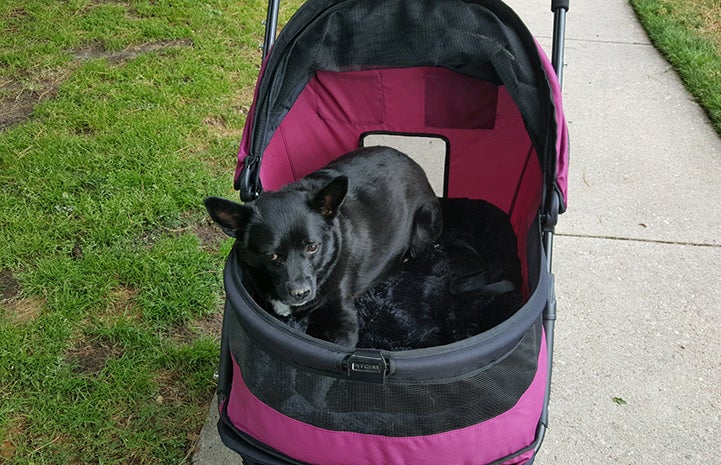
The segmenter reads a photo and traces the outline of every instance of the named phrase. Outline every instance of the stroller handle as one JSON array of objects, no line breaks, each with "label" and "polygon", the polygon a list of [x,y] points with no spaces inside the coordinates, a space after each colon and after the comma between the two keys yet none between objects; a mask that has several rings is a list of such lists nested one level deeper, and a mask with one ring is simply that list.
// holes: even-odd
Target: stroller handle
[{"label": "stroller handle", "polygon": [[280,0],[269,0],[268,4],[267,15],[265,22],[265,30],[264,41],[262,45],[262,59],[264,62],[275,41],[277,31]]},{"label": "stroller handle", "polygon": [[563,64],[565,41],[566,14],[569,8],[570,0],[552,0],[551,9],[554,15],[553,31],[552,64],[558,78],[559,85],[562,85],[563,73]]},{"label": "stroller handle", "polygon": [[570,4],[570,0],[552,0],[551,3],[551,9],[554,13],[555,12],[560,9],[564,9],[564,10],[568,11]]}]

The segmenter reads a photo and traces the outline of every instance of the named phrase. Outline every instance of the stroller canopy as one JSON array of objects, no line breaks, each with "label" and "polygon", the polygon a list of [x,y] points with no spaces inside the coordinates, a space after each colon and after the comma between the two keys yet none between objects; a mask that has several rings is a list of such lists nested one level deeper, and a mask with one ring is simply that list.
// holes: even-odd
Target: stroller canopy
[{"label": "stroller canopy", "polygon": [[565,121],[561,110],[560,89],[553,69],[526,27],[511,9],[500,1],[428,0],[325,0],[306,5],[285,27],[262,70],[239,156],[240,161],[236,175],[236,187],[248,201],[261,191],[259,176],[260,162],[277,129],[299,96],[317,72],[344,72],[396,68],[441,67],[469,77],[503,86],[517,107],[539,160],[547,191],[556,190],[560,195],[562,212],[565,208],[567,156]]},{"label": "stroller canopy", "polygon": [[[462,230],[482,242],[488,239],[468,223],[479,200],[501,211],[512,227],[520,268],[523,305],[504,321],[479,334],[445,345],[398,351],[370,349],[346,350],[289,328],[264,310],[245,287],[243,270],[232,252],[226,265],[225,286],[227,296],[218,391],[221,411],[219,430],[225,442],[254,464],[309,463],[364,465],[382,463],[435,463],[440,456],[457,463],[531,463],[545,431],[555,313],[553,278],[550,272],[551,233],[555,215],[566,208],[567,133],[556,72],[526,27],[511,9],[499,0],[308,0],[284,28],[263,64],[241,143],[234,182],[244,201],[254,200],[264,187],[273,191],[304,176],[360,145],[413,143],[409,153],[423,167],[437,195],[450,205],[459,200],[466,206],[454,216]],[[319,406],[312,405],[320,385],[326,386]],[[499,229],[485,221],[478,221],[497,233]],[[368,366],[376,376],[366,377]]]}]

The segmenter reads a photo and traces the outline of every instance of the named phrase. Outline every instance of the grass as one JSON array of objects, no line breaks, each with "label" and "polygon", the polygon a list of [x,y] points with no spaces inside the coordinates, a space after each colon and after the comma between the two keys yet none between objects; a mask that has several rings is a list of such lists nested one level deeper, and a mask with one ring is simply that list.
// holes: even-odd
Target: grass
[{"label": "grass", "polygon": [[[187,464],[215,387],[213,380],[219,349],[218,333],[223,299],[220,269],[231,244],[208,222],[200,200],[207,195],[236,196],[231,187],[234,159],[259,67],[265,3],[258,0],[6,0],[0,4],[0,387],[0,462],[10,464]],[[632,0],[655,42],[664,50],[719,127],[721,123],[718,4],[715,0]],[[282,23],[301,1],[283,2]]]},{"label": "grass", "polygon": [[721,135],[721,3],[717,0],[630,0],[633,6],[653,42],[678,72],[687,88],[707,112],[714,127]]},{"label": "grass", "polygon": [[0,4],[0,318],[0,462],[10,464],[145,463],[176,464],[188,462],[213,393],[219,345],[218,337],[223,299],[220,271],[231,244],[207,220],[201,202],[205,195],[235,196],[231,187],[234,159],[259,66],[265,4],[259,1],[131,0],[10,0]]}]

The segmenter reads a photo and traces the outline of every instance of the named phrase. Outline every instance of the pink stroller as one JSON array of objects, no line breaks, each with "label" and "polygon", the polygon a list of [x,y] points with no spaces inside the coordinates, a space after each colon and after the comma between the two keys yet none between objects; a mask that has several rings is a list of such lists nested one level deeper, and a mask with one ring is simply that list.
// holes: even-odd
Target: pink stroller
[{"label": "pink stroller", "polygon": [[[255,299],[232,252],[225,267],[226,306],[223,326],[218,393],[221,418],[217,427],[225,444],[242,455],[245,465],[325,464],[330,465],[532,464],[545,432],[551,371],[555,302],[551,258],[553,229],[566,204],[567,130],[561,104],[560,80],[565,16],[570,1],[551,1],[555,17],[553,66],[517,15],[499,0],[309,0],[300,8],[274,42],[278,3],[270,0],[264,62],[241,145],[235,185],[244,201],[253,201],[263,189],[274,190],[321,167],[340,155],[363,145],[393,145],[411,155],[424,167],[438,196],[450,206],[446,224],[471,228],[466,236],[484,245],[483,228],[467,219],[478,217],[473,201],[498,209],[509,226],[513,257],[518,263],[519,305],[501,321],[482,331],[430,346],[400,350],[362,346],[352,352],[294,330],[267,313]],[[327,395],[321,403],[311,400],[319,385]]]}]

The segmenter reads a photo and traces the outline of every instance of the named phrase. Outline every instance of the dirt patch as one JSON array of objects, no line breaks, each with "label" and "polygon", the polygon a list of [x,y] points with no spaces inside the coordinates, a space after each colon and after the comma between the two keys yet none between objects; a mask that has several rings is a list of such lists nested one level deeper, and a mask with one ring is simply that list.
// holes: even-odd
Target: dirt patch
[{"label": "dirt patch", "polygon": [[17,298],[21,292],[21,288],[20,284],[10,270],[4,269],[0,271],[0,302],[7,301]]},{"label": "dirt patch", "polygon": [[220,338],[223,318],[222,307],[217,312],[194,319],[184,323],[180,323],[171,325],[166,328],[165,336],[176,343],[183,345],[192,343],[200,337],[209,337],[220,341]]},{"label": "dirt patch", "polygon": [[0,458],[8,460],[12,458],[15,454],[17,448],[11,439],[4,439],[0,445]]},{"label": "dirt patch", "polygon": [[2,269],[0,273],[0,310],[6,318],[16,323],[23,324],[35,320],[39,314],[45,302],[42,299],[31,297],[22,298],[22,286],[11,271],[7,269]]},{"label": "dirt patch", "polygon": [[100,373],[110,359],[120,357],[124,352],[122,347],[118,344],[114,343],[106,338],[99,338],[91,340],[81,340],[73,347],[66,352],[66,359],[73,367],[73,372],[77,374],[96,375]]},{"label": "dirt patch", "polygon": [[223,313],[213,313],[197,320],[192,324],[202,336],[208,336],[220,339],[223,317]]},{"label": "dirt patch", "polygon": [[104,315],[111,317],[122,317],[135,318],[140,316],[135,307],[135,302],[138,292],[133,286],[122,285],[110,290],[108,297],[108,305],[104,313]]},{"label": "dirt patch", "polygon": [[701,29],[702,34],[711,40],[721,50],[721,4],[718,3],[713,6],[713,9],[709,8],[703,12],[703,25]]},{"label": "dirt patch", "polygon": [[[210,130],[211,134],[219,138],[224,138],[228,137],[239,140],[242,135],[243,129],[242,127],[234,127],[230,125],[225,117],[221,115],[213,115],[205,118],[203,122]],[[239,107],[237,106],[232,109],[240,114],[247,115],[248,111],[247,107]]]},{"label": "dirt patch", "polygon": [[218,251],[223,241],[228,238],[219,227],[215,226],[210,219],[197,221],[186,215],[182,220],[183,226],[171,228],[163,226],[145,232],[134,241],[137,246],[147,250],[152,250],[157,242],[164,236],[177,237],[190,233],[195,235],[198,239],[202,250],[212,253]]},{"label": "dirt patch", "polygon": [[115,63],[120,63],[148,53],[170,48],[183,47],[193,47],[193,41],[189,39],[181,39],[155,42],[129,47],[120,51],[108,51],[100,44],[92,44],[86,47],[72,51],[74,59],[65,69],[57,70],[45,70],[42,75],[24,76],[10,78],[0,81],[0,131],[28,120],[31,116],[36,105],[57,95],[58,89],[61,84],[78,65],[86,61],[103,58]]},{"label": "dirt patch", "polygon": [[182,380],[178,372],[167,369],[163,369],[156,374],[155,378],[158,388],[158,392],[155,401],[160,404],[169,404],[171,405],[184,403],[187,400],[184,396],[184,392],[181,388]]},{"label": "dirt patch", "polygon": [[36,77],[26,77],[14,78],[0,82],[0,131],[29,119],[36,105],[55,96],[60,84],[68,75],[70,71],[64,71],[56,74]]},{"label": "dirt patch", "polygon": [[180,344],[188,344],[195,340],[197,336],[192,328],[183,323],[180,323],[169,326],[167,336],[173,341]]},{"label": "dirt patch", "polygon": [[24,324],[33,321],[38,317],[45,302],[43,300],[35,298],[25,298],[21,299],[11,300],[5,302],[5,315],[13,321],[20,324]]},{"label": "dirt patch", "polygon": [[39,97],[23,90],[23,86],[18,80],[10,80],[0,83],[0,130],[26,120],[32,112],[34,105],[39,102]]},{"label": "dirt patch", "polygon": [[28,427],[27,420],[23,415],[15,414],[8,419],[9,426],[5,431],[5,438],[0,444],[0,459],[11,460],[15,456],[18,446],[22,441]]},{"label": "dirt patch", "polygon": [[192,227],[192,232],[197,236],[200,241],[202,248],[207,251],[216,251],[220,246],[228,237],[221,229],[210,222],[205,222],[203,223],[197,224]]},{"label": "dirt patch", "polygon": [[120,51],[108,51],[99,43],[92,44],[86,47],[74,50],[74,59],[80,62],[96,59],[105,59],[114,63],[130,60],[144,54],[170,48],[183,47],[193,47],[193,41],[189,39],[181,39],[177,40],[171,40],[148,43],[136,46],[132,46]]}]

